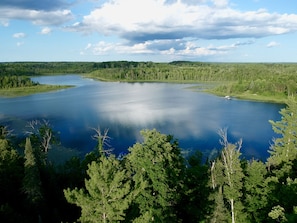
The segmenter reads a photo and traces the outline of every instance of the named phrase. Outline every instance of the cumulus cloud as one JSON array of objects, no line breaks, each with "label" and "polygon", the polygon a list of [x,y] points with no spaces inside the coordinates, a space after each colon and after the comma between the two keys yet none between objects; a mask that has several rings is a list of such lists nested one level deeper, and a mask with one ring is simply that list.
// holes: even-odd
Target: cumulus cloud
[{"label": "cumulus cloud", "polygon": [[70,31],[74,31],[81,32],[86,34],[96,32],[106,35],[114,35],[126,40],[132,44],[137,43],[143,43],[147,41],[167,39],[182,39],[186,38],[217,39],[244,38],[256,38],[288,33],[297,31],[297,14],[286,14],[270,13],[264,9],[260,9],[256,11],[239,11],[231,8],[227,0],[220,0],[198,1],[193,5],[194,1],[172,0],[144,0],[140,1],[128,0],[113,0],[105,3],[99,8],[94,9],[90,14],[83,17],[82,21],[76,23],[66,28]]},{"label": "cumulus cloud", "polygon": [[275,47],[280,45],[280,44],[274,41],[269,42],[266,46],[266,47],[270,48]]},{"label": "cumulus cloud", "polygon": [[188,40],[178,39],[176,40],[153,40],[147,41],[140,43],[135,43],[131,45],[127,44],[124,42],[111,43],[109,42],[101,41],[95,44],[88,43],[81,53],[83,55],[90,53],[94,55],[105,55],[120,54],[124,55],[128,54],[157,55],[163,55],[167,56],[184,58],[186,57],[190,59],[193,58],[228,54],[230,50],[233,50],[243,45],[253,44],[255,42],[253,40],[249,40],[244,42],[237,42],[227,45],[218,45],[220,46],[213,45],[203,46],[199,45],[199,41],[193,40]]},{"label": "cumulus cloud", "polygon": [[0,8],[0,19],[4,19],[8,20],[12,19],[25,20],[31,21],[33,24],[40,25],[60,25],[73,19],[73,15],[70,10],[66,10],[46,11],[40,11],[28,9],[6,8]]},{"label": "cumulus cloud", "polygon": [[25,33],[21,32],[17,33],[14,33],[13,36],[15,38],[23,38],[27,35]]},{"label": "cumulus cloud", "polygon": [[32,10],[43,10],[48,11],[57,9],[61,8],[65,8],[70,5],[69,4],[69,3],[63,0],[40,0],[42,1],[30,0],[21,1],[19,0],[1,0],[0,3],[0,7],[9,8],[29,9]]},{"label": "cumulus cloud", "polygon": [[213,3],[215,7],[224,8],[222,7],[227,7],[228,5],[228,0],[212,0]]},{"label": "cumulus cloud", "polygon": [[64,0],[41,0],[43,1],[29,0],[24,1],[16,0],[0,0],[0,21],[4,21],[8,24],[9,20],[15,19],[31,21],[33,23],[37,25],[60,25],[73,19],[74,17],[69,8],[71,4]]},{"label": "cumulus cloud", "polygon": [[49,27],[45,27],[41,30],[40,34],[45,35],[46,35],[52,32],[52,31]]}]

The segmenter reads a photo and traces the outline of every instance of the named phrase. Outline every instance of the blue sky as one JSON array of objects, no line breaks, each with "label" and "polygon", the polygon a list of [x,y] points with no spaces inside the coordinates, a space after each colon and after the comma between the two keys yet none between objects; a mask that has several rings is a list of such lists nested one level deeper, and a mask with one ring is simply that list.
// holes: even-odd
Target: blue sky
[{"label": "blue sky", "polygon": [[99,61],[125,60],[142,61],[167,62],[177,60],[206,61],[215,62],[297,62],[297,3],[293,0],[134,0],[4,0],[0,0],[0,62],[13,61]]}]

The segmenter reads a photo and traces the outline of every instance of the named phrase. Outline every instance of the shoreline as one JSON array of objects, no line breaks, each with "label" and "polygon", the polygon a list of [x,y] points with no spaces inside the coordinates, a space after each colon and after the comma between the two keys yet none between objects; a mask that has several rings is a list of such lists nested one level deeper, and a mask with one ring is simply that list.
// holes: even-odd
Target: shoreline
[{"label": "shoreline", "polygon": [[43,84],[34,86],[26,87],[20,87],[14,88],[0,89],[0,97],[12,98],[13,97],[20,97],[32,95],[41,93],[52,92],[69,88],[73,87],[75,86],[67,85],[46,85]]},{"label": "shoreline", "polygon": [[[214,91],[215,86],[219,86],[219,83],[215,81],[207,81],[203,82],[191,81],[187,80],[187,81],[174,80],[168,81],[162,80],[118,80],[106,79],[98,77],[95,77],[91,75],[86,75],[78,74],[83,77],[92,79],[96,81],[109,82],[137,83],[157,83],[180,84],[204,84],[209,86],[203,89],[201,86],[193,86],[187,89],[194,91],[199,91],[218,96],[224,97],[228,94],[231,98],[235,98],[241,100],[246,100],[267,103],[287,104],[286,103],[288,99],[284,97],[268,96],[263,95],[246,93],[246,92],[239,94],[229,94],[226,92],[220,92]],[[52,92],[69,88],[74,87],[73,85],[55,85],[39,84],[41,85],[27,87],[23,87],[4,89],[0,89],[0,97],[20,97],[37,94],[41,93]],[[53,74],[48,76],[54,76]]]}]

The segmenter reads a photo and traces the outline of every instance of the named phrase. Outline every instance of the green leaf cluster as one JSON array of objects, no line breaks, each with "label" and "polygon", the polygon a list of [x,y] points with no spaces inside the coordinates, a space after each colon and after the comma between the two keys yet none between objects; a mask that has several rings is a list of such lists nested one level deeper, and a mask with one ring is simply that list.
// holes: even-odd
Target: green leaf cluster
[{"label": "green leaf cluster", "polygon": [[0,222],[68,222],[187,222],[293,222],[297,222],[297,185],[296,122],[296,101],[292,99],[285,108],[280,111],[282,118],[278,121],[271,121],[272,127],[279,137],[274,139],[270,149],[270,156],[266,161],[256,160],[246,160],[241,157],[241,140],[235,143],[229,142],[227,138],[227,130],[219,131],[222,147],[216,158],[203,157],[199,151],[187,155],[179,146],[178,141],[170,135],[163,134],[155,130],[141,130],[142,140],[129,147],[127,155],[118,157],[109,149],[107,131],[101,134],[99,129],[95,129],[96,133],[95,138],[98,142],[97,147],[84,157],[73,157],[65,162],[58,165],[39,154],[54,150],[56,144],[47,144],[47,139],[54,139],[54,132],[48,124],[40,122],[32,122],[27,135],[22,139],[13,136],[7,126],[0,126]]}]

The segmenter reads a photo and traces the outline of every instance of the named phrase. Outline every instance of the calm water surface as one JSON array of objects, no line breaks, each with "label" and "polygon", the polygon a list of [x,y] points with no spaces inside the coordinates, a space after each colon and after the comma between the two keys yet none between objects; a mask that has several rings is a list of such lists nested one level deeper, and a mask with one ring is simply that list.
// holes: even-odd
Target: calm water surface
[{"label": "calm water surface", "polygon": [[0,124],[7,124],[21,134],[25,127],[27,121],[44,118],[49,120],[56,131],[60,132],[60,138],[63,145],[70,148],[76,149],[84,153],[93,150],[96,143],[91,137],[94,133],[93,128],[109,129],[110,143],[116,153],[126,152],[128,147],[140,140],[139,131],[145,128],[155,128],[163,133],[171,134],[179,140],[181,148],[193,150],[198,149],[207,155],[215,148],[221,148],[217,131],[221,128],[228,128],[229,142],[235,142],[242,137],[243,141],[242,153],[246,157],[266,158],[268,155],[267,151],[275,135],[268,120],[280,120],[279,110],[284,106],[277,104],[235,100],[229,100],[200,92],[194,92],[186,88],[193,85],[179,84],[155,83],[115,83],[101,82],[83,78],[78,75],[65,75],[60,76],[33,77],[33,80],[41,83],[54,84],[71,84],[77,87],[54,92],[14,98],[0,98]]}]

